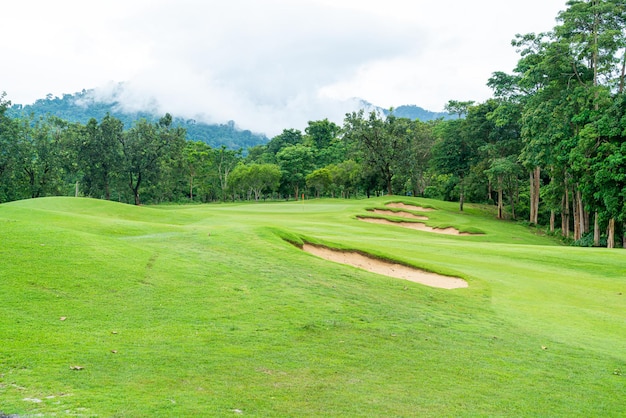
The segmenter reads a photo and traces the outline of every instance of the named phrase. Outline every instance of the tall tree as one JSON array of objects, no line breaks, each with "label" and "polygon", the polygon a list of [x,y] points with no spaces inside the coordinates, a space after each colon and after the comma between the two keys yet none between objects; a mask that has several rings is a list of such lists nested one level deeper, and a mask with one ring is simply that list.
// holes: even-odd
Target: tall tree
[{"label": "tall tree", "polygon": [[[212,151],[213,151],[209,145],[200,141],[188,141],[185,145],[183,152],[183,168],[188,179],[189,189],[189,199],[194,200],[195,190],[199,183],[208,183],[208,177],[209,167],[212,167]],[[199,182],[198,179],[202,180]]]},{"label": "tall tree", "polygon": [[254,163],[250,164],[239,163],[232,172],[231,177],[231,183],[240,189],[254,195],[255,201],[258,201],[264,192],[273,192],[278,188],[281,176],[281,170],[276,164],[258,164]]},{"label": "tall tree", "polygon": [[6,115],[6,110],[11,106],[11,102],[5,99],[7,94],[3,91],[0,95],[0,202],[3,202],[19,198],[16,193],[15,174],[17,167],[17,160],[16,162],[18,139],[20,136],[20,125],[17,120],[11,118]]},{"label": "tall tree", "polygon": [[[364,183],[365,174],[362,166],[353,160],[350,159],[334,165],[327,166],[331,177],[331,182],[332,194],[337,193],[340,197],[348,198],[352,195],[356,195],[360,183]],[[366,193],[369,198],[369,189],[365,184]]]},{"label": "tall tree", "polygon": [[327,119],[316,121],[309,121],[308,125],[305,129],[304,143],[311,146],[314,150],[315,158],[315,167],[320,168],[332,164],[338,163],[342,161],[346,158],[347,152],[346,143],[339,138],[341,130],[341,127],[332,122]]},{"label": "tall tree", "polygon": [[185,141],[185,131],[181,128],[172,128],[172,120],[171,115],[167,114],[154,125],[143,119],[123,135],[119,139],[122,149],[127,184],[131,191],[136,205],[141,205],[140,191],[142,186],[145,182],[157,183],[162,168],[161,164],[163,160],[173,155],[178,156],[182,151]]},{"label": "tall tree", "polygon": [[339,126],[325,118],[324,120],[314,121],[309,121],[308,125],[305,129],[305,133],[307,136],[319,150],[327,148],[331,143],[338,136],[341,129]]},{"label": "tall tree", "polygon": [[468,112],[470,107],[474,105],[475,101],[466,101],[450,100],[445,106],[445,110],[447,113],[457,115],[457,118],[462,119]]},{"label": "tall tree", "polygon": [[459,202],[459,210],[463,212],[465,198],[466,180],[474,163],[478,160],[480,146],[484,144],[484,134],[476,135],[477,127],[480,127],[480,117],[473,117],[473,111],[477,116],[480,112],[479,108],[473,107],[469,109],[468,117],[464,119],[457,119],[445,121],[438,125],[435,133],[437,137],[432,149],[432,157],[431,164],[441,173],[451,175],[455,180],[458,188]]},{"label": "tall tree", "polygon": [[[558,19],[561,23],[556,29],[558,41],[568,46],[571,53],[571,63],[578,85],[577,96],[581,98],[576,101],[579,105],[573,121],[580,127],[576,130],[577,140],[571,152],[571,161],[582,184],[588,184],[587,181],[597,173],[592,171],[588,165],[574,164],[582,158],[593,159],[594,154],[598,153],[606,139],[599,124],[610,105],[609,92],[623,89],[624,71],[626,64],[626,3],[618,0],[570,0],[567,9],[559,14]],[[579,204],[579,231],[584,228],[582,202],[583,197],[592,206],[595,201],[593,192],[583,185],[577,191],[582,197],[577,195]],[[598,211],[604,210],[611,214],[608,223],[608,233],[612,238],[615,234],[615,216],[620,216],[606,207],[595,207],[597,221]],[[608,239],[608,247],[614,247],[614,239]],[[600,235],[595,232],[596,242]],[[614,160],[608,159],[607,164]]]},{"label": "tall tree", "polygon": [[434,129],[440,121],[421,122],[420,120],[414,120],[410,129],[411,136],[407,154],[405,154],[400,167],[400,171],[408,180],[410,185],[411,191],[414,196],[423,196],[425,190],[428,185],[427,173],[431,156],[432,147],[435,141]]},{"label": "tall tree", "polygon": [[284,148],[275,155],[282,174],[281,181],[285,187],[293,191],[295,199],[298,200],[300,193],[300,189],[306,185],[306,176],[314,169],[314,156],[311,148],[298,143],[297,145],[288,146]]},{"label": "tall tree", "polygon": [[296,129],[284,129],[282,133],[276,136],[269,141],[267,145],[267,151],[272,155],[276,155],[279,151],[285,147],[303,143],[304,138],[301,131]]},{"label": "tall tree", "polygon": [[222,200],[226,200],[227,195],[229,188],[229,178],[232,171],[237,165],[241,159],[241,150],[236,150],[238,151],[227,149],[224,145],[218,149],[214,149],[214,166],[216,167],[222,196]]},{"label": "tall tree", "polygon": [[84,173],[83,177],[86,184],[86,190],[89,195],[101,196],[108,201],[111,197],[111,186],[122,171],[122,150],[121,146],[123,133],[123,125],[121,121],[107,114],[99,124],[95,118],[89,120],[85,128],[85,134],[79,143],[78,156],[80,163],[80,170]]},{"label": "tall tree", "polygon": [[411,141],[412,130],[408,119],[396,118],[391,112],[384,120],[381,115],[374,111],[370,112],[367,119],[362,111],[347,114],[344,123],[345,136],[356,144],[364,164],[372,170],[379,173],[389,195],[393,195],[393,177],[399,170],[402,159],[407,154]]},{"label": "tall tree", "polygon": [[63,120],[53,117],[34,121],[30,120],[22,121],[22,126],[19,131],[20,135],[17,141],[16,153],[18,162],[16,167],[22,180],[17,184],[23,197],[35,198],[45,196],[62,194],[65,184],[65,176],[67,172],[68,162],[65,158],[66,154],[64,152],[65,133],[70,125]]},{"label": "tall tree", "polygon": [[323,167],[313,171],[305,177],[307,187],[316,191],[316,197],[320,197],[323,193],[329,189],[332,183],[332,177],[331,170],[327,167]]}]

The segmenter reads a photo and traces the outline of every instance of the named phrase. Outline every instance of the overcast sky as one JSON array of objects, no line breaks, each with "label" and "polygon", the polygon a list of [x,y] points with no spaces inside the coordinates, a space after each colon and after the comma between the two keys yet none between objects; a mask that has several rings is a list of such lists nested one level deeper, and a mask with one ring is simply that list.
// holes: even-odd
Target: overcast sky
[{"label": "overcast sky", "polygon": [[107,97],[115,85],[124,81],[123,102],[130,109],[156,104],[158,111],[220,123],[234,119],[240,127],[273,136],[286,128],[304,129],[307,121],[328,118],[340,123],[355,96],[385,108],[414,104],[433,111],[441,111],[449,99],[483,101],[492,95],[485,82],[495,70],[510,72],[519,58],[510,43],[516,34],[552,30],[558,12],[564,9],[566,0],[229,0],[112,0],[97,2],[81,0],[22,0],[3,3],[0,17],[2,36],[0,43],[0,88],[13,103],[29,104],[49,93],[56,96],[96,88],[100,97]]}]

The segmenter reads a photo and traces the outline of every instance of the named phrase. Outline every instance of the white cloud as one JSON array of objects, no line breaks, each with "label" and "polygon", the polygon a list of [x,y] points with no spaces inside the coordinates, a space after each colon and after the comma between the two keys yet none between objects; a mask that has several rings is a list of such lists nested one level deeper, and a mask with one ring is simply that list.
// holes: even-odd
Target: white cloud
[{"label": "white cloud", "polygon": [[5,64],[0,70],[1,87],[15,103],[29,103],[50,93],[57,95],[103,86],[102,95],[110,83],[125,82],[124,103],[130,108],[158,102],[160,110],[220,123],[233,119],[243,128],[275,134],[286,128],[304,128],[307,121],[326,117],[340,122],[345,112],[351,109],[356,96],[384,107],[415,104],[438,112],[449,99],[482,101],[491,95],[485,84],[492,71],[510,71],[517,58],[509,42],[515,34],[552,29],[557,11],[565,7],[565,0],[536,0],[497,2],[489,0],[389,1],[355,0],[231,0],[227,2],[191,0],[115,0],[98,4],[74,0],[27,0],[8,4],[3,9],[5,41],[0,48]]}]

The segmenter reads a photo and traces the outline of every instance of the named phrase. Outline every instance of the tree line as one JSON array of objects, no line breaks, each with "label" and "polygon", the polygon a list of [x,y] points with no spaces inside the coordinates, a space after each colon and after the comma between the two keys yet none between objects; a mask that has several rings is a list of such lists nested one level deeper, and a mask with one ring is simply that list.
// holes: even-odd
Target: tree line
[{"label": "tree line", "polygon": [[121,122],[109,114],[100,121],[93,119],[86,124],[72,123],[56,118],[22,119],[5,116],[9,101],[0,98],[0,201],[59,194],[77,194],[138,204],[145,203],[250,199],[298,199],[303,197],[350,197],[389,194],[411,195],[458,201],[461,211],[465,201],[494,204],[497,218],[527,219],[530,224],[542,225],[578,244],[614,247],[626,233],[626,97],[624,90],[626,67],[626,3],[622,0],[570,0],[557,17],[556,27],[547,33],[517,35],[512,43],[521,57],[512,73],[494,72],[488,83],[494,96],[482,103],[450,100],[445,110],[456,117],[425,122],[396,116],[392,109],[387,113],[358,111],[346,114],[342,127],[325,119],[309,122],[305,130],[286,129],[265,144],[237,150],[185,140],[184,128],[173,127],[169,114],[157,122],[141,120],[125,131]]}]

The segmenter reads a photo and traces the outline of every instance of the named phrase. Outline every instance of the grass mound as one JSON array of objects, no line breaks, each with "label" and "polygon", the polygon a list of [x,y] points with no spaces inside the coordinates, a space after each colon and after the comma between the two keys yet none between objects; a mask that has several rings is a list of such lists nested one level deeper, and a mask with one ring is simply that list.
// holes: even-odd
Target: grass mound
[{"label": "grass mound", "polygon": [[[173,416],[227,416],[239,414],[258,416],[571,416],[620,416],[623,410],[621,396],[626,389],[626,324],[623,316],[626,293],[626,259],[620,250],[561,247],[547,237],[534,235],[523,226],[494,220],[475,205],[460,214],[454,204],[423,199],[401,199],[404,204],[436,209],[428,213],[429,223],[483,231],[483,235],[461,237],[422,233],[397,227],[362,223],[355,218],[373,207],[382,209],[393,200],[382,198],[358,201],[326,200],[255,204],[136,207],[89,199],[49,198],[0,204],[0,415]],[[341,249],[352,249],[446,275],[468,278],[472,286],[450,292],[329,262],[302,252],[285,241],[300,245],[306,242]]]}]

